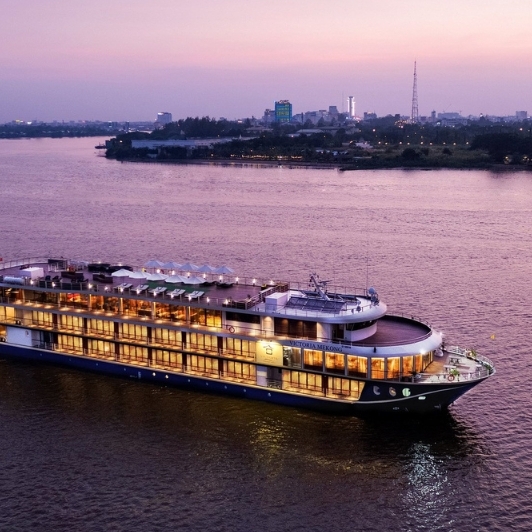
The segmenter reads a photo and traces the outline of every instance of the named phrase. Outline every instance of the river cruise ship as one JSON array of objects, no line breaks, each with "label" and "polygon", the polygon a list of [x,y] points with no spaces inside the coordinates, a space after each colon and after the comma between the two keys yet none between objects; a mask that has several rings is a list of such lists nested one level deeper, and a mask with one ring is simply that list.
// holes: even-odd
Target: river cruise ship
[{"label": "river cruise ship", "polygon": [[491,361],[472,350],[444,345],[442,334],[420,319],[387,313],[387,308],[374,288],[346,291],[312,273],[306,283],[238,278],[231,269],[150,261],[141,268],[63,259],[34,258],[0,263],[0,355],[64,365],[136,379],[338,413],[361,414],[368,412],[428,412],[446,409],[454,400],[496,372]]}]

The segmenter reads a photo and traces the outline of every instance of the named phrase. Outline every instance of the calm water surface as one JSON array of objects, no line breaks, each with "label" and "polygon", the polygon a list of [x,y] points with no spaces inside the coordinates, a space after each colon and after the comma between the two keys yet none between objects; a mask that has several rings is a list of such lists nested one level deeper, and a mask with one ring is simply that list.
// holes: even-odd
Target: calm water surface
[{"label": "calm water surface", "polygon": [[230,265],[243,275],[305,280],[311,270],[346,286],[374,285],[392,310],[422,316],[446,333],[448,342],[476,348],[495,362],[498,374],[457,402],[444,417],[388,420],[329,417],[311,412],[184,391],[45,366],[0,361],[0,530],[276,530],[527,531],[532,528],[530,435],[532,431],[531,382],[532,174],[470,171],[377,171],[354,173],[306,169],[139,164],[119,163],[97,157],[94,148],[100,139],[0,140],[0,254],[4,260],[44,254],[141,264],[151,258]]}]

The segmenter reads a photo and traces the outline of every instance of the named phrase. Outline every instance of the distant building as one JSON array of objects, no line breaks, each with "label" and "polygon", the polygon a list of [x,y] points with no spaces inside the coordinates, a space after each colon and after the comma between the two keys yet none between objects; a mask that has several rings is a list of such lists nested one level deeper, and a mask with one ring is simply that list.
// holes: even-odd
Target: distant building
[{"label": "distant building", "polygon": [[156,125],[161,126],[163,126],[172,122],[172,114],[168,112],[158,112],[157,115],[156,121]]},{"label": "distant building", "polygon": [[265,109],[264,115],[263,118],[263,123],[267,125],[272,124],[275,120],[275,111],[271,109]]},{"label": "distant building", "polygon": [[227,137],[225,138],[208,138],[184,140],[177,139],[163,140],[153,140],[149,139],[137,140],[131,140],[131,147],[134,149],[140,149],[145,148],[150,150],[154,150],[166,148],[179,147],[190,149],[194,149],[204,147],[210,147],[216,144],[226,143],[232,141],[232,138]]},{"label": "distant building", "polygon": [[292,118],[292,104],[287,100],[281,100],[275,102],[275,122],[280,123],[289,123]]},{"label": "distant building", "polygon": [[348,112],[349,118],[355,118],[355,101],[354,96],[349,96],[348,99]]},{"label": "distant building", "polygon": [[442,126],[448,127],[452,127],[464,125],[468,124],[469,120],[461,115],[459,112],[445,112],[443,113],[438,113],[437,122]]},{"label": "distant building", "polygon": [[368,112],[364,112],[363,117],[364,121],[376,119],[377,118],[377,114],[373,112],[374,113]]},{"label": "distant building", "polygon": [[460,113],[456,112],[444,112],[442,113],[438,113],[438,119],[454,120],[463,118]]},{"label": "distant building", "polygon": [[527,111],[516,111],[516,119],[519,121],[527,120],[528,116]]}]

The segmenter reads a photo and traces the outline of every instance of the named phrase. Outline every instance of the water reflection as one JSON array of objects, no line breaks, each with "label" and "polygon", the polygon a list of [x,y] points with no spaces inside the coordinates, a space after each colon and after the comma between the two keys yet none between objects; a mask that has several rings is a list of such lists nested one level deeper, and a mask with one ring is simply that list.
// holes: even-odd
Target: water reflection
[{"label": "water reflection", "polygon": [[[283,508],[287,516],[284,526],[297,526],[294,509],[315,512],[316,523],[325,523],[331,507],[342,507],[343,514],[336,522],[343,529],[355,518],[362,529],[371,529],[372,511],[360,515],[360,504],[381,507],[380,497],[387,496],[382,515],[390,524],[399,514],[405,526],[411,523],[413,530],[445,529],[471,472],[481,467],[487,453],[476,430],[450,413],[435,417],[409,417],[364,419],[332,416],[268,404],[151,385],[47,366],[7,362],[0,364],[0,379],[4,383],[0,423],[17,418],[18,433],[4,435],[4,445],[21,449],[10,456],[11,472],[5,479],[8,486],[27,485],[39,474],[63,491],[73,491],[62,503],[67,509],[102,488],[109,494],[126,489],[128,496],[122,503],[122,512],[129,512],[137,505],[152,506],[160,511],[193,511],[194,519],[186,522],[207,526],[212,517],[226,514],[227,508],[219,506],[220,500],[249,498],[269,507]],[[34,464],[31,477],[25,480],[17,472],[24,460]],[[149,485],[157,500],[140,488]],[[70,472],[72,458],[76,457],[75,475]],[[250,517],[256,510],[240,510]]]}]

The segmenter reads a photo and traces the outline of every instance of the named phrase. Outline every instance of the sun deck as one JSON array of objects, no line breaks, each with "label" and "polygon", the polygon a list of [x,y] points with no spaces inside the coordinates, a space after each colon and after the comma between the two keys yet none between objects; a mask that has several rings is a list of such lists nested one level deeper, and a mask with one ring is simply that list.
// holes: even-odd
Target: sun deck
[{"label": "sun deck", "polygon": [[[370,296],[347,294],[332,294],[327,301],[318,297],[309,297],[309,292],[291,288],[288,282],[263,281],[224,275],[203,274],[202,278],[183,276],[184,282],[170,283],[163,278],[156,280],[148,280],[144,277],[128,276],[125,269],[123,277],[91,271],[86,262],[77,262],[74,267],[67,259],[50,260],[42,259],[25,259],[8,263],[0,263],[0,273],[7,284],[36,287],[54,291],[85,292],[104,294],[116,294],[122,297],[139,298],[156,301],[182,301],[263,313],[268,312],[309,319],[355,316],[360,321],[378,319],[386,313],[386,304],[375,302]],[[279,292],[287,293],[285,302],[273,308],[267,302],[267,298]],[[42,275],[22,277],[28,267],[43,271]],[[131,273],[138,274],[139,270]]]},{"label": "sun deck", "polygon": [[353,345],[382,347],[392,345],[412,344],[423,340],[427,338],[431,335],[431,328],[427,325],[419,321],[399,316],[388,315],[380,318],[377,332],[373,335],[359,342],[354,342]]}]

